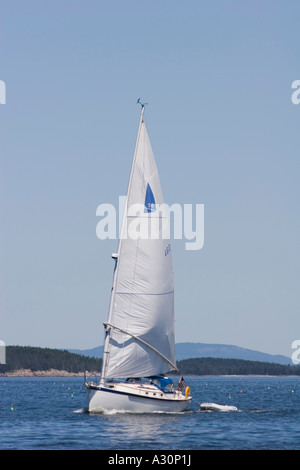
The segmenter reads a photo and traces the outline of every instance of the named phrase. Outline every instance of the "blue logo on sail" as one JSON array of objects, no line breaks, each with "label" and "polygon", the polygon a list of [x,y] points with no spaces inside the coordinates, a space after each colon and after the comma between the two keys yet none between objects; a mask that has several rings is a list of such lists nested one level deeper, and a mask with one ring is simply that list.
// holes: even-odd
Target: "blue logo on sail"
[{"label": "blue logo on sail", "polygon": [[144,212],[146,213],[150,213],[155,211],[156,209],[156,205],[153,193],[149,183],[147,185],[145,200],[145,205]]}]

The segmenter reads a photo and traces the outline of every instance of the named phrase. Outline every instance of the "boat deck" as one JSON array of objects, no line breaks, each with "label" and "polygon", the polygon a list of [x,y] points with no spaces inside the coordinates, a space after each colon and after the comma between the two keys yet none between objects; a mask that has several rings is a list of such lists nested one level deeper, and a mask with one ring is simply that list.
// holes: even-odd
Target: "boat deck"
[{"label": "boat deck", "polygon": [[154,385],[150,383],[139,383],[135,382],[131,383],[124,382],[112,383],[106,383],[103,385],[99,385],[89,382],[91,383],[86,383],[86,387],[91,389],[111,391],[117,393],[121,393],[152,398],[156,398],[168,400],[188,400],[182,392],[178,390],[174,390],[173,392],[164,392]]}]

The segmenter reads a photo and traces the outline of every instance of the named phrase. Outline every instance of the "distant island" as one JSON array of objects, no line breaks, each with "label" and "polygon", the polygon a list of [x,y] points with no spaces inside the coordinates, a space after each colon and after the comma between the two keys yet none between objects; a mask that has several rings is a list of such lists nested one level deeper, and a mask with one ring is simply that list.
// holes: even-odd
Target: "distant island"
[{"label": "distant island", "polygon": [[[64,350],[24,346],[6,346],[6,364],[0,365],[0,377],[11,376],[27,377],[62,376],[82,376],[86,373],[89,375],[99,375],[101,370],[102,359]],[[199,357],[197,358],[190,358],[177,361],[178,370],[177,375],[270,375],[282,376],[300,375],[300,366],[263,361],[257,361],[233,358],[207,357]]]},{"label": "distant island", "polygon": [[83,376],[86,371],[92,374],[100,374],[102,359],[93,358],[70,352],[66,350],[25,346],[6,346],[6,364],[0,364],[0,377],[3,376]]},{"label": "distant island", "polygon": [[300,375],[300,366],[293,366],[266,362],[245,360],[241,359],[229,359],[219,358],[206,357],[202,358],[197,358],[185,359],[177,362],[178,371],[178,375],[258,375],[281,376]]}]

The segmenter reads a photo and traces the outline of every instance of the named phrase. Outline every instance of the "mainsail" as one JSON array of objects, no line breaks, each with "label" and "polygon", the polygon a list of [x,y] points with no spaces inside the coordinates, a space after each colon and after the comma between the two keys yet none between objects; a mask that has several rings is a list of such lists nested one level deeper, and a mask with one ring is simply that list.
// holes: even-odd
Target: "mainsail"
[{"label": "mainsail", "polygon": [[168,235],[168,217],[164,210],[163,198],[157,169],[143,117],[144,107],[142,111],[128,189],[127,198],[115,269],[108,320],[105,324],[106,330],[103,361],[102,378],[131,377],[144,377],[161,374],[176,368],[175,361],[174,328],[174,290],[172,260]]}]

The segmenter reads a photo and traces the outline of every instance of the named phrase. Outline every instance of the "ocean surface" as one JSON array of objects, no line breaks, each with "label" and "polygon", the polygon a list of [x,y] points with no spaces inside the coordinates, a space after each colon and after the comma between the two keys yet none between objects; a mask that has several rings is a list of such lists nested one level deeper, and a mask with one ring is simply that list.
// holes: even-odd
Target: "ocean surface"
[{"label": "ocean surface", "polygon": [[[86,412],[85,390],[82,378],[44,378],[0,377],[0,449],[31,450],[95,450],[220,450],[296,450],[300,450],[300,377],[185,377],[185,381],[191,387],[192,405],[188,411],[175,414],[140,414],[118,413],[91,415]],[[238,412],[215,412],[199,411],[201,402],[210,402],[237,406]]]}]

